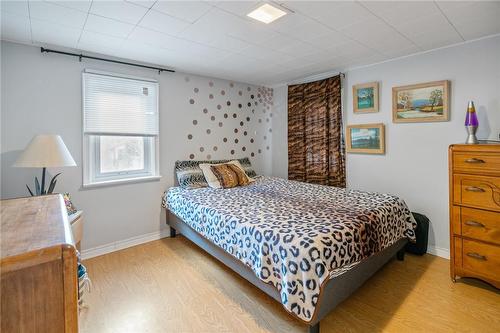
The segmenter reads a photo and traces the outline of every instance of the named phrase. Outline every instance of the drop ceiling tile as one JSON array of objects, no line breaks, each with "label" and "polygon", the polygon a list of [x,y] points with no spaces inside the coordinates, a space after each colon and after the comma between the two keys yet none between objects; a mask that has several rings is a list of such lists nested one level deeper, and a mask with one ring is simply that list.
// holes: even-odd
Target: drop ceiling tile
[{"label": "drop ceiling tile", "polygon": [[82,29],[84,24],[87,17],[87,13],[80,11],[46,2],[36,1],[30,1],[30,17],[35,19],[44,20],[58,25],[62,25],[68,27],[77,28]]},{"label": "drop ceiling tile", "polygon": [[273,23],[269,27],[278,32],[285,34],[304,41],[331,33],[333,30],[318,22],[303,15],[292,13],[286,15]]},{"label": "drop ceiling tile", "polygon": [[81,33],[81,29],[77,29],[60,25],[45,21],[32,18],[31,21],[32,36],[33,42],[38,42],[46,44],[50,44],[55,45],[72,48],[75,48]]},{"label": "drop ceiling tile", "polygon": [[74,9],[79,10],[84,12],[88,12],[90,8],[90,6],[92,2],[91,0],[79,0],[69,1],[49,0],[44,0],[47,2],[65,7]]},{"label": "drop ceiling tile", "polygon": [[463,41],[461,37],[453,30],[448,31],[443,31],[438,34],[432,33],[426,33],[412,37],[412,40],[423,50],[429,50],[461,42]]},{"label": "drop ceiling tile", "polygon": [[123,1],[93,1],[91,6],[90,13],[98,15],[120,21],[136,25],[146,13],[148,9],[138,5],[131,3]]},{"label": "drop ceiling tile", "polygon": [[9,14],[16,15],[24,17],[29,17],[28,2],[29,1],[1,1],[0,4],[0,10],[3,14],[4,12]]},{"label": "drop ceiling tile", "polygon": [[477,18],[476,20],[461,24],[457,24],[456,28],[464,38],[466,40],[470,40],[475,39],[489,35],[500,34],[500,19],[497,18],[493,19],[489,19]]},{"label": "drop ceiling tile", "polygon": [[337,29],[359,22],[374,18],[374,15],[365,8],[359,4],[354,2],[319,1],[315,2],[305,1],[286,1],[283,5],[297,12],[302,13],[321,22],[326,25],[332,28]]},{"label": "drop ceiling tile", "polygon": [[244,17],[259,6],[260,1],[218,1],[213,4],[217,7],[225,11],[241,17]]},{"label": "drop ceiling tile", "polygon": [[278,36],[278,33],[270,29],[269,26],[258,22],[247,21],[243,19],[239,19],[239,20],[227,33],[227,35],[240,39],[249,43],[255,44],[259,44],[264,42],[274,37]]},{"label": "drop ceiling tile", "polygon": [[471,2],[467,1],[464,2],[460,1],[455,2],[451,1],[452,2],[439,1],[438,5],[450,21],[455,25],[460,25],[478,19],[476,18],[491,19],[499,19],[500,13],[500,1],[475,1]]},{"label": "drop ceiling tile", "polygon": [[361,4],[373,13],[387,22],[392,25],[397,25],[402,24],[408,21],[435,14],[440,14],[439,8],[431,1],[363,1]]},{"label": "drop ceiling tile", "polygon": [[167,34],[171,35],[175,35],[179,34],[183,30],[185,29],[191,24],[187,22],[173,17],[154,10],[149,10],[149,11],[140,22],[138,25],[142,27],[150,29]]},{"label": "drop ceiling tile", "polygon": [[212,6],[206,2],[200,1],[159,1],[154,4],[153,9],[168,15],[193,23],[205,14],[210,10]]},{"label": "drop ceiling tile", "polygon": [[235,38],[229,36],[223,35],[217,35],[212,38],[206,44],[216,48],[224,50],[231,51],[235,53],[240,53],[244,49],[252,45],[251,44]]},{"label": "drop ceiling tile", "polygon": [[149,9],[150,8],[157,2],[154,0],[149,1],[145,0],[126,0],[126,2],[132,3]]},{"label": "drop ceiling tile", "polygon": [[168,49],[175,39],[171,36],[155,31],[147,29],[140,27],[136,27],[129,36],[128,40],[138,43],[143,43],[148,44],[154,47],[161,48],[166,48]]},{"label": "drop ceiling tile", "polygon": [[123,39],[118,38],[93,32],[89,31],[83,31],[83,32],[78,43],[78,48],[84,50],[97,53],[117,56],[119,54],[119,50],[123,41]]},{"label": "drop ceiling tile", "polygon": [[122,38],[126,38],[131,33],[135,26],[134,25],[103,17],[91,14],[88,15],[87,21],[85,25],[84,30],[98,33],[101,33],[115,37]]},{"label": "drop ceiling tile", "polygon": [[453,27],[446,19],[441,13],[438,13],[427,16],[418,18],[419,19],[408,20],[405,22],[399,23],[396,27],[400,32],[411,39],[414,36],[431,33],[438,34],[442,32],[447,32],[454,29]]},{"label": "drop ceiling tile", "polygon": [[319,48],[323,49],[327,49],[339,44],[345,43],[351,41],[351,39],[344,34],[335,31],[331,31],[329,34],[316,36],[311,38],[307,40],[308,43]]},{"label": "drop ceiling tile", "polygon": [[30,22],[28,17],[19,16],[10,14],[3,11],[1,13],[1,27],[0,25],[1,38],[4,40],[31,43],[31,39]]}]

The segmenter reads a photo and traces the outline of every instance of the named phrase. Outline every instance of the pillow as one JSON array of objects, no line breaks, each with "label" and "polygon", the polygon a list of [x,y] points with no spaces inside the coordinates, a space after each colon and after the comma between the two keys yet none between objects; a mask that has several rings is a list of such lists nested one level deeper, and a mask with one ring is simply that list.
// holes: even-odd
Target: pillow
[{"label": "pillow", "polygon": [[[214,164],[227,163],[231,160],[214,160],[198,161],[186,160],[184,161],[176,161],[175,166],[175,171],[179,186],[186,188],[194,188],[207,187],[208,185],[202,170],[199,166],[201,164]],[[248,157],[240,159],[237,160],[240,164],[248,177],[256,177],[256,174],[251,165],[250,161]]]},{"label": "pillow", "polygon": [[234,165],[237,169],[243,173],[243,175],[247,181],[246,186],[249,182],[254,181],[253,179],[248,177],[245,172],[243,168],[238,160],[233,160],[228,162],[222,163],[212,164],[214,163],[203,163],[199,164],[199,168],[200,167],[202,171],[206,181],[210,187],[214,188],[218,188],[217,189],[222,187],[218,179],[214,173],[211,169],[211,166],[213,166],[225,164],[229,164]]},{"label": "pillow", "polygon": [[233,169],[239,169],[232,164],[229,163],[225,164],[213,165],[209,167],[217,178],[222,188],[231,188],[235,187],[239,185],[239,178],[236,172],[233,171]]},{"label": "pillow", "polygon": [[249,184],[250,183],[250,179],[249,178],[241,167],[237,165],[232,163],[228,163],[227,166],[237,175],[238,181],[238,186],[245,186]]}]

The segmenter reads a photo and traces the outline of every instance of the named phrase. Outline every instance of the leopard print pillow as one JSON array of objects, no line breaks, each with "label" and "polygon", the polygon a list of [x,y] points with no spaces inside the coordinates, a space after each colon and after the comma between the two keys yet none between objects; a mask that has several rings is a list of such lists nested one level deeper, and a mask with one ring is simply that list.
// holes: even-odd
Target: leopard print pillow
[{"label": "leopard print pillow", "polygon": [[228,167],[237,175],[238,181],[238,185],[241,186],[245,186],[249,184],[250,182],[250,180],[246,174],[244,170],[237,165],[236,164],[228,163]]},{"label": "leopard print pillow", "polygon": [[231,169],[231,165],[229,164],[222,164],[220,165],[215,165],[210,167],[212,171],[217,178],[222,188],[232,188],[238,186],[239,182],[238,175]]}]

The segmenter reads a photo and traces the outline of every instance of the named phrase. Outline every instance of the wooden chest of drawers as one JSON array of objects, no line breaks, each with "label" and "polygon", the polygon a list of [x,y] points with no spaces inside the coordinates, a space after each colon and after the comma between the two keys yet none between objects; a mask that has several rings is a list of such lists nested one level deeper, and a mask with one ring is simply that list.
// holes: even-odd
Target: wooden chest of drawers
[{"label": "wooden chest of drawers", "polygon": [[477,145],[452,145],[449,149],[450,203],[450,232],[451,277],[454,282],[457,277],[476,277],[488,282],[500,289],[500,144],[479,144]]}]

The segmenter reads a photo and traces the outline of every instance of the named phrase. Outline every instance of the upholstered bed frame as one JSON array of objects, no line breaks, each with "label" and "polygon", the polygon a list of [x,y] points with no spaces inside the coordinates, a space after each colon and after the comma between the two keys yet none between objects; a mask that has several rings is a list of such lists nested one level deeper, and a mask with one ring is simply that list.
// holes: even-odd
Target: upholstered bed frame
[{"label": "upholstered bed frame", "polygon": [[[318,303],[318,310],[309,324],[309,333],[319,333],[319,325],[321,320],[334,308],[353,293],[367,280],[391,259],[395,256],[400,260],[404,260],[404,248],[407,242],[407,239],[401,239],[393,245],[374,255],[366,259],[343,274],[333,278],[327,282],[321,294]],[[197,245],[264,292],[279,302],[282,302],[278,290],[272,286],[261,281],[250,268],[202,236],[185,223],[178,217],[167,209],[166,216],[166,223],[171,228],[170,236],[174,238],[178,232]]]}]

